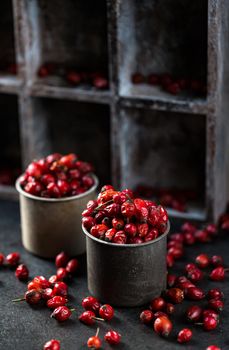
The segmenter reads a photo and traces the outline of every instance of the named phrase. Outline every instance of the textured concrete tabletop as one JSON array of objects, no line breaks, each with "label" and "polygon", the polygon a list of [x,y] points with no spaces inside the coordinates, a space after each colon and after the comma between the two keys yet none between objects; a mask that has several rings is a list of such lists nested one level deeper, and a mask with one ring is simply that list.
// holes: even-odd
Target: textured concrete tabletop
[{"label": "textured concrete tabletop", "polygon": [[[31,307],[24,302],[15,304],[10,300],[22,295],[26,285],[16,279],[13,272],[5,268],[0,268],[0,350],[42,350],[44,342],[52,338],[61,340],[61,350],[68,350],[87,349],[86,340],[95,333],[97,325],[91,327],[81,324],[77,318],[82,309],[80,305],[81,299],[88,295],[86,280],[85,258],[81,260],[81,270],[70,287],[70,304],[76,306],[77,311],[70,320],[62,324],[57,323],[56,320],[50,318],[50,311],[44,307]],[[224,350],[229,350],[229,335],[228,330],[229,322],[228,311],[229,289],[228,285],[229,277],[227,277],[224,283],[217,283],[209,282],[206,278],[200,285],[206,290],[214,286],[221,287],[225,294],[226,304],[219,327],[214,332],[203,332],[200,326],[193,327],[193,340],[187,345],[179,345],[175,339],[177,331],[190,325],[184,321],[183,313],[187,306],[195,303],[186,301],[181,305],[176,306],[176,314],[170,318],[175,320],[173,335],[169,339],[165,340],[156,335],[151,328],[139,323],[139,313],[142,308],[122,309],[116,309],[115,317],[110,323],[100,324],[101,337],[105,330],[112,328],[122,333],[122,342],[115,349],[126,350],[134,349],[138,350],[147,349],[174,350],[184,348],[188,350],[205,350],[208,345],[214,344],[219,346]],[[16,250],[20,252],[24,263],[28,265],[31,276],[40,275],[49,276],[55,273],[55,267],[53,262],[41,259],[30,254],[23,249],[20,238],[20,224],[18,203],[4,201],[0,201],[0,251],[6,254]],[[177,265],[175,273],[181,272],[184,261],[189,261],[200,252],[204,251],[210,254],[222,254],[228,267],[229,263],[229,237],[216,240],[213,244],[197,245],[191,248],[186,248],[187,258]],[[102,349],[111,349],[110,345],[104,344]],[[176,224],[172,224],[173,230]]]}]

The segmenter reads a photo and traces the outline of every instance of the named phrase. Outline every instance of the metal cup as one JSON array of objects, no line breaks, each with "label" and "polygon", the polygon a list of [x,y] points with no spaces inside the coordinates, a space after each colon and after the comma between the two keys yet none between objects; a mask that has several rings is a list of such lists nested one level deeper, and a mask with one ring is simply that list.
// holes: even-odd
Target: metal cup
[{"label": "metal cup", "polygon": [[41,257],[52,258],[56,256],[60,251],[64,251],[71,256],[83,254],[86,250],[85,237],[81,230],[82,212],[85,208],[88,201],[96,198],[96,190],[98,186],[98,178],[93,174],[94,182],[94,186],[84,193],[76,196],[55,199],[53,198],[44,198],[31,195],[25,192],[21,187],[19,182],[20,178],[17,179],[16,184],[16,188],[19,193],[20,203],[21,224],[22,236],[22,241],[25,248],[29,251]]},{"label": "metal cup", "polygon": [[140,244],[116,244],[97,239],[89,233],[82,227],[86,236],[87,256],[88,284],[88,288],[91,294],[96,297],[101,301],[108,303],[115,306],[129,307],[138,306],[148,303],[153,298],[159,295],[166,287],[166,274],[167,270],[166,261],[167,236],[169,232],[170,226],[169,222],[165,233],[156,239],[146,243]]}]

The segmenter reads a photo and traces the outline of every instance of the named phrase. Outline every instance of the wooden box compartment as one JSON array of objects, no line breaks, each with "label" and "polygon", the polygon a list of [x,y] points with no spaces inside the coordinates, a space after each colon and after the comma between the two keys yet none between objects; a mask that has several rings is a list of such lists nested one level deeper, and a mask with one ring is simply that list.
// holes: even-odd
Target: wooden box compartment
[{"label": "wooden box compartment", "polygon": [[[142,74],[146,77],[151,74],[171,74],[174,78],[198,79],[202,81],[204,90],[207,79],[207,34],[208,0],[203,0],[190,2],[189,0],[143,0],[140,7],[138,0],[126,0],[121,3],[120,10],[118,34],[119,40],[119,91],[122,96],[139,97],[159,99],[188,99],[198,97],[199,93],[193,96],[189,89],[182,92],[175,96],[168,93],[160,87],[147,84],[132,84],[131,79],[132,74],[138,72]],[[204,92],[199,95],[204,96]]]},{"label": "wooden box compartment", "polygon": [[108,106],[96,104],[80,103],[72,101],[46,98],[32,98],[32,105],[34,116],[34,127],[38,136],[36,143],[36,156],[41,157],[53,152],[59,152],[65,154],[74,152],[79,155],[80,159],[90,162],[95,166],[95,170],[100,179],[100,185],[110,182],[111,173],[110,164],[110,112]]},{"label": "wooden box compartment", "polygon": [[[130,109],[122,110],[121,116],[123,127],[121,133],[121,137],[123,141],[121,156],[121,186],[133,188],[144,187],[148,187],[152,189],[153,195],[158,191],[162,193],[170,191],[179,191],[191,194],[194,200],[190,200],[190,207],[187,207],[186,213],[183,213],[186,217],[190,215],[197,218],[205,216],[205,178],[206,118],[202,115],[192,115],[180,113],[174,113],[158,111],[150,111],[146,109]],[[182,216],[181,212],[173,213]]]},{"label": "wooden box compartment", "polygon": [[[91,73],[101,71],[107,76],[108,72],[107,24],[107,13],[105,0],[94,2],[88,0],[82,1],[78,1],[70,0],[66,1],[58,0],[33,0],[28,2],[28,21],[29,19],[28,28],[33,39],[30,45],[31,53],[29,58],[32,76],[32,80],[41,83],[53,86],[70,86],[66,80],[66,70],[70,69],[74,69]],[[45,78],[38,78],[37,73],[41,65],[50,63],[55,65],[54,74]],[[90,85],[80,83],[79,87],[86,89],[92,89]]]}]

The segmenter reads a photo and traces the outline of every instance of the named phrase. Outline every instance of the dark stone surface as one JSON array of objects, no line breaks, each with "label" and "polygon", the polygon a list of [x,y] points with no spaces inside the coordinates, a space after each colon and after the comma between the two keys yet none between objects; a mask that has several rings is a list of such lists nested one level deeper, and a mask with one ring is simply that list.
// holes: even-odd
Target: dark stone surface
[{"label": "dark stone surface", "polygon": [[[1,312],[0,323],[0,349],[11,350],[41,350],[44,343],[51,338],[58,338],[62,343],[61,349],[68,350],[85,349],[87,338],[95,333],[97,325],[89,327],[82,324],[76,319],[81,311],[80,300],[88,294],[86,279],[85,263],[81,260],[81,270],[70,287],[71,305],[76,306],[77,310],[70,320],[61,325],[49,317],[51,312],[44,307],[30,307],[24,302],[15,304],[10,301],[14,298],[23,295],[25,284],[15,279],[13,271],[6,268],[1,268],[0,275],[0,308]],[[176,314],[170,318],[176,322],[172,336],[166,340],[161,338],[154,333],[151,328],[140,324],[138,319],[139,313],[142,308],[116,309],[115,318],[109,323],[99,324],[101,335],[103,337],[105,330],[112,328],[119,331],[122,335],[122,343],[116,348],[128,350],[133,349],[137,350],[148,349],[174,350],[182,349],[182,346],[177,344],[175,338],[177,331],[189,325],[183,319],[183,312],[192,302],[185,302],[181,305],[176,306]],[[21,245],[20,236],[19,212],[17,203],[0,201],[0,234],[1,250],[4,254],[17,250],[21,253],[22,261],[28,265],[32,276],[42,274],[48,277],[56,271],[53,262],[41,259],[26,252]],[[223,311],[222,320],[217,330],[208,333],[203,331],[200,326],[193,327],[193,339],[190,344],[185,346],[186,350],[201,349],[205,350],[208,345],[215,344],[225,350],[229,348],[229,340],[228,329],[229,319],[227,311]],[[188,262],[195,256],[202,251],[213,254],[221,253],[229,266],[229,257],[227,253],[229,237],[217,240],[214,244],[198,245],[191,248],[186,248]],[[206,277],[201,284],[206,291],[210,286],[222,287],[226,297],[226,310],[228,307],[227,298],[229,296],[228,277],[224,283],[217,283],[209,282]],[[182,272],[183,261],[177,265],[176,273]],[[103,349],[111,349],[109,345],[103,343]]]}]

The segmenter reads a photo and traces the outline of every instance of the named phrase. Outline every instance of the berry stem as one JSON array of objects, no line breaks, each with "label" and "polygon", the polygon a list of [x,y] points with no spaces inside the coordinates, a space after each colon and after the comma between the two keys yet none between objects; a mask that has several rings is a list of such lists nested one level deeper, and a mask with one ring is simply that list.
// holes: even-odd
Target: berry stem
[{"label": "berry stem", "polygon": [[95,320],[104,322],[106,321],[102,318],[94,317],[91,317]]},{"label": "berry stem", "polygon": [[100,329],[98,327],[95,335],[97,337],[98,337]]},{"label": "berry stem", "polygon": [[108,204],[113,203],[113,199],[110,200],[100,205],[94,209],[94,211],[98,211],[99,210]]},{"label": "berry stem", "polygon": [[24,298],[16,298],[18,299],[13,299],[12,302],[19,302],[27,300]]}]

